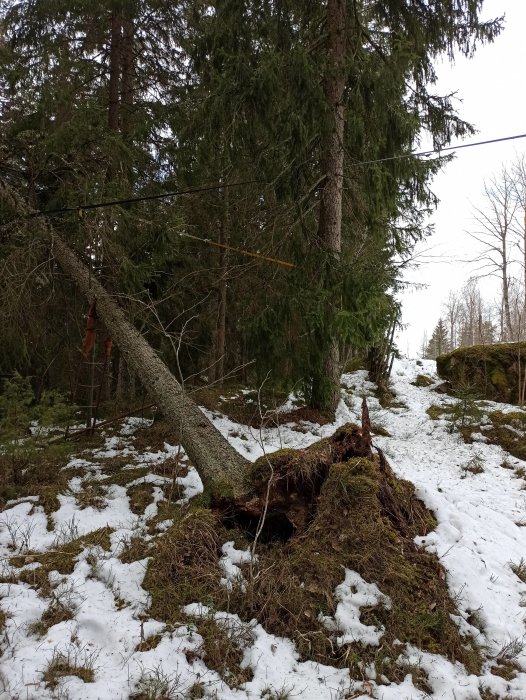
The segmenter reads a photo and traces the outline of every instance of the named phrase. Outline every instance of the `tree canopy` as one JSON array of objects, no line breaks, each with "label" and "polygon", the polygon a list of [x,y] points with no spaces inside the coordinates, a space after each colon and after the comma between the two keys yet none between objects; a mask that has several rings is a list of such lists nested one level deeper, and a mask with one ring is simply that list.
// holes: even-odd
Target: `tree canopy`
[{"label": "tree canopy", "polygon": [[[482,0],[416,3],[330,0],[326,3],[306,3],[295,0],[218,0],[211,2],[152,0],[88,2],[24,0],[1,4],[0,80],[1,104],[0,170],[3,178],[38,212],[49,212],[49,220],[89,264],[93,275],[121,300],[131,318],[182,379],[200,374],[218,379],[244,366],[244,375],[285,388],[301,383],[309,402],[332,411],[326,359],[332,352],[333,366],[339,374],[350,349],[363,351],[382,343],[398,312],[395,294],[400,282],[400,267],[416,243],[428,234],[424,217],[435,202],[429,183],[446,158],[423,159],[411,154],[424,131],[430,134],[437,149],[473,131],[456,112],[452,95],[436,96],[434,60],[439,56],[472,55],[477,45],[495,39],[502,20],[481,21]],[[81,304],[65,280],[57,280],[46,242],[4,196],[0,213],[3,279],[0,321],[9,328],[0,356],[4,370],[34,375],[41,384],[61,383],[82,331]],[[341,221],[338,249],[328,244],[323,212],[331,181],[341,193]],[[83,205],[204,188],[193,194],[89,209]],[[340,152],[341,168],[329,169],[330,138]],[[344,129],[334,142],[335,115],[338,110]],[[289,266],[240,253],[239,249],[283,261]],[[330,92],[339,79],[342,99]]]}]

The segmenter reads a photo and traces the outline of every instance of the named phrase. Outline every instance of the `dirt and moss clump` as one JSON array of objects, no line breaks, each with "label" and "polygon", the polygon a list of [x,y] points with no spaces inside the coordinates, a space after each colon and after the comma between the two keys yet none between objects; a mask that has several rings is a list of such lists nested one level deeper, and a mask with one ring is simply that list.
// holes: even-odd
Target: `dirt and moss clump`
[{"label": "dirt and moss clump", "polygon": [[420,388],[425,388],[430,386],[434,384],[435,380],[427,375],[422,374],[418,374],[412,385],[416,386]]},{"label": "dirt and moss clump", "polygon": [[480,345],[461,348],[437,358],[437,371],[440,377],[449,381],[454,389],[460,386],[470,386],[485,398],[496,401],[516,404],[520,401],[524,392],[524,372],[526,368],[526,342],[519,343],[504,343],[493,345]]},{"label": "dirt and moss clump", "polygon": [[[375,663],[378,672],[392,680],[403,679],[403,669],[396,663],[405,642],[463,663],[470,672],[478,672],[482,659],[472,639],[461,636],[451,616],[458,612],[448,593],[445,571],[436,556],[416,546],[414,538],[425,535],[437,525],[432,513],[416,498],[413,485],[396,477],[380,452],[372,454],[368,432],[354,426],[346,426],[330,437],[304,450],[283,450],[255,462],[249,476],[253,498],[243,502],[213,504],[216,510],[188,508],[165,534],[156,540],[143,586],[151,592],[153,617],[173,623],[181,622],[181,606],[198,601],[215,610],[228,610],[247,622],[255,618],[269,633],[294,639],[301,658],[349,668],[359,678],[366,663]],[[357,572],[366,582],[375,583],[391,603],[361,610],[361,622],[384,632],[379,647],[338,643],[338,634],[325,623],[335,615],[338,602],[334,590],[344,580],[346,569]],[[256,538],[257,559],[243,567],[244,583],[234,583],[229,591],[220,581],[224,574],[219,565],[222,543],[234,539],[237,546],[247,546]],[[259,527],[262,513],[266,514],[264,528]]]}]

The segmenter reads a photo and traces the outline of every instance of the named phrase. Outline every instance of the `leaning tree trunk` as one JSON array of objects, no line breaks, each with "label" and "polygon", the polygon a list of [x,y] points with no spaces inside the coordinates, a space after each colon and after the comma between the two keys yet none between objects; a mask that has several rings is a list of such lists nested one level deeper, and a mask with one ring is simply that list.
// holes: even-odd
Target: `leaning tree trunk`
[{"label": "leaning tree trunk", "polygon": [[53,232],[53,255],[65,272],[70,276],[90,302],[95,301],[97,314],[111,334],[128,366],[135,374],[179,436],[182,445],[212,496],[233,496],[240,499],[244,494],[244,478],[248,462],[237,453],[215,428],[198,407],[187,395],[166,366],[133,325],[127,321],[123,312],[98,281],[91,276],[87,268],[57,234]]}]

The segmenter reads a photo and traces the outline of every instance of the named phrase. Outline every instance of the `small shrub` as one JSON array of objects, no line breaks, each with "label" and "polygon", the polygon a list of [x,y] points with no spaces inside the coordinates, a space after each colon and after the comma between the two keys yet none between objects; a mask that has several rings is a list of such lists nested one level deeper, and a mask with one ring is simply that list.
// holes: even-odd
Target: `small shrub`
[{"label": "small shrub", "polygon": [[469,460],[462,468],[465,477],[467,472],[475,475],[485,472],[483,467],[484,461],[480,454],[475,454]]},{"label": "small shrub", "polygon": [[29,434],[29,428],[31,420],[30,407],[34,400],[34,396],[29,377],[22,377],[19,373],[15,372],[12,378],[4,382],[0,396],[0,433],[4,439],[14,439]]},{"label": "small shrub", "polygon": [[522,557],[518,563],[509,562],[509,567],[517,577],[524,583],[526,583],[526,562]]},{"label": "small shrub", "polygon": [[479,424],[483,414],[478,404],[480,397],[469,385],[459,387],[455,392],[455,397],[459,400],[449,409],[451,423],[450,427],[450,431],[461,430],[465,428]]}]

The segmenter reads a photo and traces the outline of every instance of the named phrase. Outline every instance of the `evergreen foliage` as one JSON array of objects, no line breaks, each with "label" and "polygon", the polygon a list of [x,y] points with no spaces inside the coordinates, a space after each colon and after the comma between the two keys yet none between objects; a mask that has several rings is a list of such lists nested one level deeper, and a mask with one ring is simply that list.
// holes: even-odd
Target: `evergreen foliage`
[{"label": "evergreen foliage", "polygon": [[[215,0],[209,3],[150,0],[98,3],[96,13],[88,0],[24,0],[2,5],[0,64],[1,115],[0,164],[2,176],[32,207],[45,210],[169,191],[211,183],[219,188],[198,195],[115,206],[53,217],[51,221],[89,262],[93,272],[109,290],[125,294],[126,311],[179,376],[211,375],[221,354],[226,374],[250,362],[243,378],[264,379],[286,388],[301,382],[311,403],[327,392],[326,361],[335,340],[340,348],[367,349],[381,344],[395,314],[401,267],[416,243],[428,234],[424,216],[435,203],[429,181],[447,159],[420,159],[410,155],[425,128],[438,148],[473,131],[456,113],[450,96],[435,96],[433,60],[440,55],[472,54],[477,44],[493,40],[500,30],[501,20],[481,22],[482,0],[462,0],[453,7],[442,3],[408,4],[399,0],[349,3],[345,67],[344,195],[341,252],[337,261],[320,238],[319,213],[324,183],[323,142],[332,125],[323,80],[328,71],[325,4],[283,0]],[[76,367],[85,311],[67,282],[57,283],[39,227],[15,222],[18,210],[2,197],[0,252],[8,262],[3,268],[17,287],[19,304],[0,304],[0,321],[7,320],[10,330],[0,353],[5,367],[38,377],[41,383],[64,388],[68,383],[66,367]],[[293,270],[231,252],[227,255],[184,234],[262,253],[294,263]],[[39,297],[39,314],[27,314],[32,296]],[[14,298],[5,289],[1,301]]]},{"label": "evergreen foliage", "polygon": [[436,357],[444,354],[450,352],[451,346],[449,335],[445,325],[442,319],[439,319],[428,345],[425,355],[426,359],[436,359]]}]

